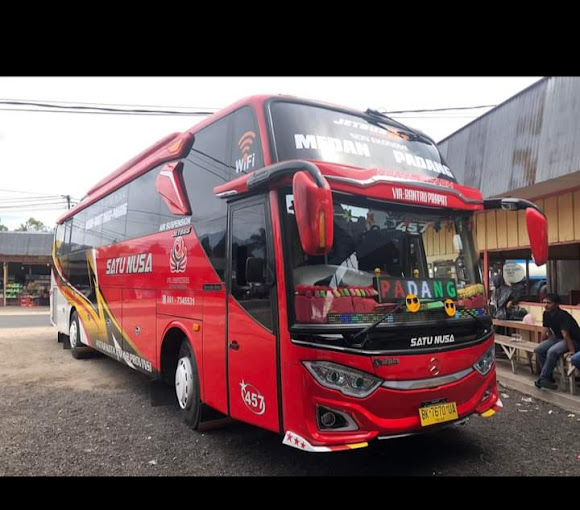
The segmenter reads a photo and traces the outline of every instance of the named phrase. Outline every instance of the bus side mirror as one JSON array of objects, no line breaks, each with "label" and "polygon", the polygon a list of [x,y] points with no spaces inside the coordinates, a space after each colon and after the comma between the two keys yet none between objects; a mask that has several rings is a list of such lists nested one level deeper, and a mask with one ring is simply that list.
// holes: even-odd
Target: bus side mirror
[{"label": "bus side mirror", "polygon": [[485,199],[483,204],[485,210],[499,209],[512,211],[525,210],[526,223],[528,235],[530,242],[531,250],[534,261],[537,266],[545,264],[548,259],[548,228],[547,219],[536,204],[525,199],[509,197],[505,198],[495,198]]},{"label": "bus side mirror", "polygon": [[246,260],[246,281],[249,283],[265,283],[264,272],[264,259],[260,257],[248,257]]},{"label": "bus side mirror", "polygon": [[171,212],[176,215],[191,215],[191,209],[182,179],[183,162],[172,162],[164,165],[157,176],[155,183],[156,189]]},{"label": "bus side mirror", "polygon": [[318,186],[312,177],[305,170],[294,173],[293,182],[294,209],[299,235],[303,250],[306,254],[314,256],[327,254],[331,251],[333,243],[333,210],[332,195],[330,187],[325,179],[322,188]]},{"label": "bus side mirror", "polygon": [[531,208],[527,208],[525,212],[527,230],[530,242],[532,255],[536,265],[540,266],[546,263],[548,259],[548,229],[547,220],[545,216],[535,209]]}]

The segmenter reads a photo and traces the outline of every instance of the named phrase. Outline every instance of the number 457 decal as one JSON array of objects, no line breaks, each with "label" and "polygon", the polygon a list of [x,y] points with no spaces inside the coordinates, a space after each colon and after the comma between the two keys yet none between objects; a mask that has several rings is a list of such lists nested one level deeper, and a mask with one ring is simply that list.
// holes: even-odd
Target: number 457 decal
[{"label": "number 457 decal", "polygon": [[243,379],[240,384],[241,390],[241,396],[247,408],[256,415],[260,415],[264,414],[265,410],[265,400],[263,396],[257,388],[251,384],[245,383]]}]

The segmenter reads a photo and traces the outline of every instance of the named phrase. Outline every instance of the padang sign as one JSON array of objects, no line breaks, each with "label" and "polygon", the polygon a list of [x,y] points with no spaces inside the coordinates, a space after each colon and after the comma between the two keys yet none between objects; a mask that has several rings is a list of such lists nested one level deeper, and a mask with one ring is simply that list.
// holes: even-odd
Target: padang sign
[{"label": "padang sign", "polygon": [[385,277],[380,276],[373,278],[373,284],[379,295],[379,301],[382,302],[403,299],[409,294],[414,294],[420,299],[456,299],[457,293],[454,279],[412,279]]}]

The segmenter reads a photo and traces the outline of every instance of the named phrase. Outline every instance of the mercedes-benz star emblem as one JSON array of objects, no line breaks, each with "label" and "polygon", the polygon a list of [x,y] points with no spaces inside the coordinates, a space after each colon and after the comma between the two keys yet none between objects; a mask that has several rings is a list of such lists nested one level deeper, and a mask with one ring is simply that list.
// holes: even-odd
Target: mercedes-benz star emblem
[{"label": "mercedes-benz star emblem", "polygon": [[440,370],[440,361],[436,358],[434,357],[430,359],[429,364],[429,372],[430,372],[432,376],[436,376],[439,374]]}]

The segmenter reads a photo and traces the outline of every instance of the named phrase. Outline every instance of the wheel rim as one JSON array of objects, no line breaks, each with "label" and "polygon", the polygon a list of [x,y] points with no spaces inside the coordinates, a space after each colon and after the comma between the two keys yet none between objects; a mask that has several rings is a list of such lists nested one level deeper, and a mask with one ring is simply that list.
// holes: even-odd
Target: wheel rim
[{"label": "wheel rim", "polygon": [[69,339],[71,347],[72,348],[76,348],[78,341],[78,330],[76,320],[73,320],[70,327],[69,335]]},{"label": "wheel rim", "polygon": [[186,409],[191,401],[193,394],[193,373],[191,361],[188,357],[182,357],[178,361],[175,377],[175,389],[178,402],[181,409]]}]

